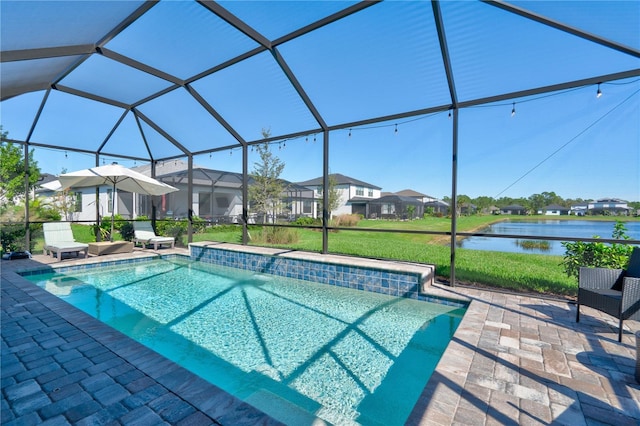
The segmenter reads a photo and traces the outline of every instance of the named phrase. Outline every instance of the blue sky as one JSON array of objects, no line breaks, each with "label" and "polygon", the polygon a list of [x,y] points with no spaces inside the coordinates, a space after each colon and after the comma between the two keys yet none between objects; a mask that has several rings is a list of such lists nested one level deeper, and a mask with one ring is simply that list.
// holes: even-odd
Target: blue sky
[{"label": "blue sky", "polygon": [[[602,97],[596,98],[597,85],[464,109],[460,113],[458,171],[458,193],[471,196],[524,197],[550,190],[565,198],[618,198],[640,202],[640,78],[601,83]],[[329,125],[450,103],[428,2],[383,3],[279,47],[281,54]],[[458,96],[461,101],[636,68],[640,68],[640,60],[541,25],[514,17],[496,8],[470,2],[444,2],[442,6]],[[330,172],[346,174],[392,192],[409,188],[438,198],[451,195],[452,121],[445,112],[330,132]],[[247,140],[259,139],[261,128],[270,127],[274,135],[315,128],[314,120],[269,53],[265,53],[194,83],[193,87]],[[221,62],[255,45],[192,3],[186,10],[168,2],[152,9],[152,13],[106,46],[138,60],[152,60],[155,67],[185,78],[207,67],[204,61],[186,64],[189,57],[205,58],[209,51]],[[33,136],[34,141],[92,149],[100,145],[123,111],[87,102],[72,95],[53,93]],[[578,9],[556,2],[516,3],[640,50],[640,3],[631,1],[582,3]],[[189,148],[205,149],[235,142],[184,90],[178,89],[162,100],[143,105],[139,109]],[[347,5],[340,3],[282,2],[265,9],[262,2],[234,2],[222,4],[269,38],[276,38],[299,26]],[[95,90],[94,78],[106,83],[96,94],[129,101],[166,86],[166,81],[143,79],[139,72],[95,55],[62,83],[88,91]],[[296,182],[322,175],[322,134],[312,134],[271,146],[286,165],[282,178]],[[4,101],[0,106],[2,125],[17,140],[25,137],[44,93],[39,92]],[[93,155],[39,148],[35,154],[42,170],[53,174],[93,166],[96,160]],[[133,118],[127,116],[104,150],[142,156],[146,152]],[[217,169],[241,171],[241,152],[235,149],[197,157],[194,163]],[[179,153],[146,126],[148,142],[158,157]],[[100,161],[134,166],[142,163],[107,156]],[[228,39],[234,42],[222,50],[215,48]],[[258,158],[250,153],[249,169]],[[193,45],[196,34],[203,43]],[[110,75],[127,76],[111,80]],[[156,43],[147,44],[151,35]]]}]

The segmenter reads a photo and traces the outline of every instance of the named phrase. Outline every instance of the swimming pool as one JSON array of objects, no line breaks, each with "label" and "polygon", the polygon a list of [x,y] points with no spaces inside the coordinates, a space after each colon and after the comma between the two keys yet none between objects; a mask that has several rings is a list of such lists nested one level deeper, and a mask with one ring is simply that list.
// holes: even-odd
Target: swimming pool
[{"label": "swimming pool", "polygon": [[33,275],[25,277],[83,310],[279,420],[289,424],[310,424],[316,416],[334,424],[403,424],[418,398],[466,310],[460,305],[431,303],[315,283],[173,258],[100,268]]}]

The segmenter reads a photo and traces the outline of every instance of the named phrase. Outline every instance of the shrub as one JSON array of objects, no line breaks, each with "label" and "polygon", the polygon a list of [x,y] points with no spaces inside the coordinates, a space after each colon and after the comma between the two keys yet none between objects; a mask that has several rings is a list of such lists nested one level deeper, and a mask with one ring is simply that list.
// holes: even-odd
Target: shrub
[{"label": "shrub", "polygon": [[192,229],[194,233],[203,233],[206,229],[207,225],[207,221],[197,216],[193,216],[192,219]]},{"label": "shrub", "polygon": [[135,233],[133,225],[131,222],[127,222],[123,224],[122,225],[119,231],[124,241],[131,241],[135,238]]},{"label": "shrub", "polygon": [[252,238],[252,241],[259,244],[288,244],[297,243],[299,238],[297,230],[292,228],[270,227],[265,227]]},{"label": "shrub", "polygon": [[293,224],[303,226],[321,225],[321,220],[310,217],[301,216],[296,219],[293,223]]},{"label": "shrub", "polygon": [[156,233],[163,236],[174,237],[176,240],[176,245],[182,245],[182,240],[183,236],[187,234],[188,220],[180,220],[176,221],[170,220],[166,220],[162,221],[158,220],[156,223]]},{"label": "shrub", "polygon": [[[587,242],[578,241],[574,242],[563,242],[562,245],[566,249],[562,265],[566,274],[570,277],[574,277],[578,280],[580,267],[597,267],[617,269],[624,269],[628,264],[629,258],[633,249],[632,245],[616,244],[618,243],[608,244],[597,242]],[[625,240],[631,239],[626,233],[626,228],[622,222],[616,221],[612,235],[612,239]]]},{"label": "shrub", "polygon": [[339,215],[333,219],[333,226],[340,227],[355,227],[358,223],[362,216],[355,214],[346,214],[344,215]]}]

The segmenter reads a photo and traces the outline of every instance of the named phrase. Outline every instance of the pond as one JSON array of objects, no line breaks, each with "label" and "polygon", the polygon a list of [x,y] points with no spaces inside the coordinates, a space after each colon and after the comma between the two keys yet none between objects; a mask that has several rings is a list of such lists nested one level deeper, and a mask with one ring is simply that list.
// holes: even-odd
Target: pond
[{"label": "pond", "polygon": [[[597,235],[602,238],[611,238],[614,229],[615,221],[563,220],[553,219],[549,220],[517,221],[506,221],[497,223],[479,231],[486,234],[558,237],[591,238]],[[561,241],[544,241],[533,238],[502,238],[480,237],[469,237],[459,242],[458,247],[467,249],[525,253],[556,255],[564,255],[565,251]],[[640,240],[640,222],[625,222],[626,233],[631,239]]]}]

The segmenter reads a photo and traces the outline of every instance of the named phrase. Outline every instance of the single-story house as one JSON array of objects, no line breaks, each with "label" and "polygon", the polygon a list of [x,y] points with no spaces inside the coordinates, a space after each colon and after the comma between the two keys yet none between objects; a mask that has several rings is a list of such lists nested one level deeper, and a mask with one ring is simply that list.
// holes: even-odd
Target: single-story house
[{"label": "single-story house", "polygon": [[526,215],[527,213],[527,208],[523,206],[519,205],[510,205],[500,208],[501,214],[520,215]]},{"label": "single-story house", "polygon": [[402,220],[418,218],[422,217],[424,213],[424,203],[410,196],[403,196],[395,194],[390,194],[368,202],[369,218],[396,219],[402,219]]},{"label": "single-story house", "polygon": [[554,204],[542,208],[538,213],[541,214],[555,216],[565,215],[569,215],[569,213],[570,209],[566,207]]}]

